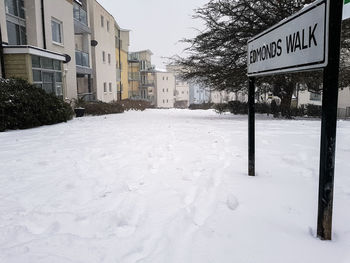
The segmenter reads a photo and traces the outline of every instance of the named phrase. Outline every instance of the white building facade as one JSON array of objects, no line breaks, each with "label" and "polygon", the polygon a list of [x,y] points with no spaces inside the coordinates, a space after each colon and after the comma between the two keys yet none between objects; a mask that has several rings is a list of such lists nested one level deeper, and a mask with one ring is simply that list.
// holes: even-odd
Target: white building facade
[{"label": "white building facade", "polygon": [[178,108],[188,108],[190,103],[190,87],[188,82],[187,82],[176,80],[175,95],[175,104],[174,106]]},{"label": "white building facade", "polygon": [[175,76],[173,73],[165,72],[159,72],[159,71],[154,73],[154,80],[156,96],[156,102],[155,104],[157,108],[172,108],[174,107],[175,99],[175,86],[176,88]]},{"label": "white building facade", "polygon": [[114,22],[114,17],[109,13],[95,0],[89,0],[90,4],[90,13],[92,36],[93,40],[97,41],[97,45],[92,48],[93,81],[93,84],[96,91],[96,99],[105,102],[109,102],[117,100],[118,95],[117,84],[116,52],[116,46]]}]

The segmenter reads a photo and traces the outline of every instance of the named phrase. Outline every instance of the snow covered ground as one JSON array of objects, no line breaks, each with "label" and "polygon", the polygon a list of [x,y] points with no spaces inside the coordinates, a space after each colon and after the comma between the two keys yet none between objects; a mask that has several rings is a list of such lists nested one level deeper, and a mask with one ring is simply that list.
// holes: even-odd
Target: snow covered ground
[{"label": "snow covered ground", "polygon": [[211,111],[165,110],[148,110],[144,112],[128,112],[124,114],[76,119],[67,123],[28,130],[0,133],[0,263],[95,263],[99,262],[128,263],[138,262],[161,263],[304,263],[321,262],[350,263],[350,122],[338,121],[338,129],[334,208],[334,237],[332,243],[315,239],[317,204],[320,129],[320,121],[286,121],[257,117],[257,178],[247,177],[247,116],[218,115]]}]

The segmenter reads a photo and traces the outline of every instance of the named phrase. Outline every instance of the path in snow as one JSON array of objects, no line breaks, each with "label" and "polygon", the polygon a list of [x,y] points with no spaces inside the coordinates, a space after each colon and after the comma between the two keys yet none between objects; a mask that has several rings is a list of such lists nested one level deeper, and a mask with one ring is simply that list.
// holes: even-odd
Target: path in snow
[{"label": "path in snow", "polygon": [[350,178],[348,174],[350,167],[350,122],[339,121],[337,153],[334,219],[334,241],[322,242],[314,237],[316,223],[320,126],[320,121],[278,121],[260,117],[257,121],[257,178],[247,177],[247,120],[245,116],[218,115],[211,111],[165,110],[148,110],[144,112],[128,112],[124,114],[76,119],[68,123],[28,130],[0,133],[0,262],[13,263],[119,262],[180,263],[188,262],[287,263],[333,262],[340,263],[350,262]]}]

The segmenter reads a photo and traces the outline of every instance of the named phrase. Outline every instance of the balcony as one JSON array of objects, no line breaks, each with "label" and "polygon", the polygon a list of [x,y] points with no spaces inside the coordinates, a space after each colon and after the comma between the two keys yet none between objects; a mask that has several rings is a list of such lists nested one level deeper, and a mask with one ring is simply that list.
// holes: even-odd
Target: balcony
[{"label": "balcony", "polygon": [[86,67],[90,67],[89,60],[89,54],[81,51],[75,51],[76,65],[79,66]]},{"label": "balcony", "polygon": [[87,12],[83,9],[76,3],[74,3],[73,9],[73,13],[74,19],[87,26],[88,26],[87,16]]},{"label": "balcony", "polygon": [[87,12],[83,9],[82,10],[81,6],[76,3],[74,3],[73,11],[74,23],[74,30],[76,34],[82,34],[86,33],[91,34],[91,31],[89,27],[88,26],[88,16]]},{"label": "balcony", "polygon": [[138,53],[129,53],[128,56],[128,61],[133,62],[138,62],[140,60],[139,55]]},{"label": "balcony", "polygon": [[151,87],[155,85],[155,84],[154,80],[146,80],[141,82],[141,86],[142,88],[147,87]]}]

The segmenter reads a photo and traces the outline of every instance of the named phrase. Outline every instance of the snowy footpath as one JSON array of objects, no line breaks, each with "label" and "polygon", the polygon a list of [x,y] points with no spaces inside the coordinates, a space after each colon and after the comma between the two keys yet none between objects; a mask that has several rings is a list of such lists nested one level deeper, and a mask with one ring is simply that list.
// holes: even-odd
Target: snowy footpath
[{"label": "snowy footpath", "polygon": [[247,116],[219,115],[211,111],[165,110],[148,110],[144,112],[128,112],[123,114],[75,119],[67,123],[27,130],[0,133],[0,263],[9,263],[200,263],[350,263],[350,121],[338,121],[337,153],[334,202],[333,241],[327,242],[315,238],[317,211],[320,124],[318,120],[284,121],[257,116],[256,145],[257,177],[247,177]]}]

